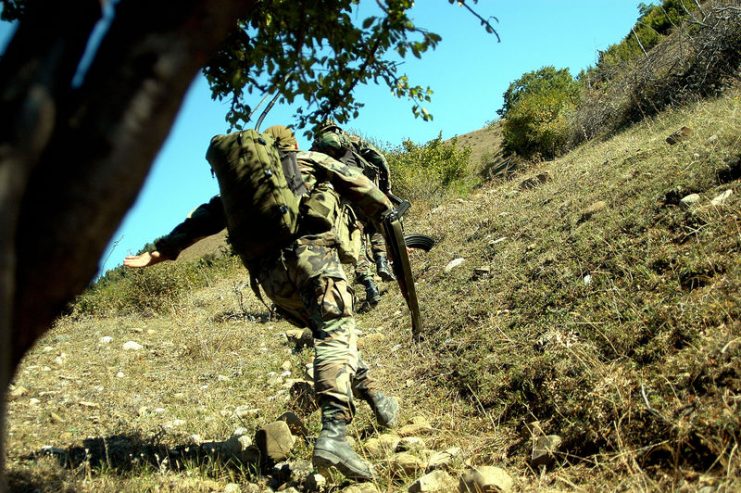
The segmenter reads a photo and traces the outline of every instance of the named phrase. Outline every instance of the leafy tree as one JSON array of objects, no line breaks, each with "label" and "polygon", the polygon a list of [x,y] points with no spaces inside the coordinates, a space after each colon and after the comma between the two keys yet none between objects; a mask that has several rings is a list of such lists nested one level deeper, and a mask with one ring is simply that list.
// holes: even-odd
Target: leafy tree
[{"label": "leafy tree", "polygon": [[568,115],[576,106],[579,100],[579,85],[570,74],[568,69],[557,69],[551,65],[532,72],[528,72],[510,84],[504,95],[504,105],[498,112],[503,118],[503,145],[505,152],[518,154],[524,157],[531,157],[537,154],[548,158],[553,157],[563,150],[568,138]]},{"label": "leafy tree", "polygon": [[[0,143],[0,307],[0,392],[4,393],[23,354],[71,300],[85,288],[97,271],[100,255],[140,189],[153,160],[172,125],[188,87],[203,65],[216,97],[233,97],[229,121],[234,127],[248,118],[249,106],[244,96],[254,90],[278,91],[287,102],[302,96],[314,109],[301,125],[333,111],[341,122],[360,108],[352,93],[357,84],[371,81],[391,84],[399,96],[410,97],[418,114],[428,116],[419,105],[429,97],[428,91],[410,83],[399,71],[399,58],[409,53],[417,57],[440,41],[440,37],[414,25],[407,14],[413,0],[380,0],[380,15],[354,23],[352,13],[360,0],[179,0],[120,0],[107,3],[115,12],[101,40],[93,35],[101,14],[101,1],[49,2],[41,0],[1,0],[4,20],[18,20],[17,29],[0,61]],[[459,0],[493,33],[492,25],[470,7],[478,0]],[[4,397],[0,397],[0,414],[4,408]],[[3,456],[0,428],[0,463]],[[92,57],[85,56],[90,45]]]}]

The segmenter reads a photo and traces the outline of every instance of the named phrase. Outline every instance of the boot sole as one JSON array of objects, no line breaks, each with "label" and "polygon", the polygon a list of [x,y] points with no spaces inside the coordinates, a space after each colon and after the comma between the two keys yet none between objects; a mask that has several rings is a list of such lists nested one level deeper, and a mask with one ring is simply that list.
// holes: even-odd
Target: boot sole
[{"label": "boot sole", "polygon": [[347,466],[339,456],[331,452],[324,450],[315,450],[312,461],[315,468],[319,470],[328,470],[331,466],[335,468],[347,478],[350,479],[364,481],[371,481],[375,479],[375,476],[372,471],[370,474],[356,470]]}]

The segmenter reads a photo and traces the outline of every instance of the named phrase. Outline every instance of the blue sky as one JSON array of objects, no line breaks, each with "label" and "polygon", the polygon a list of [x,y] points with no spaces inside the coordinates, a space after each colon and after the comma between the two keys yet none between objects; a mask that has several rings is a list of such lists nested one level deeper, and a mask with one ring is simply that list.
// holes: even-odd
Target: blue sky
[{"label": "blue sky", "polygon": [[[357,97],[366,104],[359,117],[345,126],[375,139],[395,145],[408,138],[420,144],[441,134],[446,138],[476,130],[495,117],[508,84],[524,73],[548,65],[570,69],[574,75],[596,61],[598,52],[619,41],[626,35],[638,17],[638,0],[528,0],[508,1],[479,0],[476,10],[486,17],[492,15],[500,19],[496,27],[501,37],[501,43],[485,32],[465,9],[449,5],[446,0],[418,0],[411,13],[415,23],[441,35],[443,39],[437,49],[424,55],[421,60],[409,59],[403,67],[413,83],[431,86],[434,92],[431,102],[426,107],[434,116],[432,123],[413,118],[410,103],[393,97],[387,87],[369,86],[358,88]],[[101,259],[101,272],[121,264],[124,256],[135,252],[147,242],[167,233],[194,208],[218,192],[216,181],[212,178],[204,155],[211,136],[226,131],[226,103],[212,102],[206,81],[200,76],[192,86],[171,133],[160,152],[138,199],[111,240],[111,245]],[[276,105],[261,127],[289,123],[294,109]],[[0,21],[0,46],[2,50],[12,32],[12,27]],[[306,149],[308,143],[299,135],[299,144]]]}]

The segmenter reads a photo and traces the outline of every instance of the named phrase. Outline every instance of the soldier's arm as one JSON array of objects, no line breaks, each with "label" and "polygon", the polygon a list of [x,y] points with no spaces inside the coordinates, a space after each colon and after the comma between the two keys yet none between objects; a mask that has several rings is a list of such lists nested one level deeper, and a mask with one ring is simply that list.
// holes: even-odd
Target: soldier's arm
[{"label": "soldier's arm", "polygon": [[344,164],[326,155],[319,153],[310,152],[308,153],[299,153],[298,159],[302,159],[302,154],[313,162],[327,174],[327,178],[340,195],[347,200],[365,216],[373,220],[380,220],[381,215],[392,208],[392,204],[382,191],[360,171]]},{"label": "soldier's arm", "polygon": [[140,255],[125,257],[124,266],[135,268],[149,267],[165,260],[173,260],[177,258],[181,251],[205,237],[218,233],[226,227],[226,219],[220,196],[215,196],[208,202],[198,207],[188,218],[173,229],[170,233],[159,239],[155,243],[156,251],[146,252]]},{"label": "soldier's arm", "polygon": [[374,146],[366,141],[362,141],[363,148],[361,155],[378,169],[379,177],[379,186],[383,191],[387,193],[391,191],[390,186],[390,168],[384,155]]}]

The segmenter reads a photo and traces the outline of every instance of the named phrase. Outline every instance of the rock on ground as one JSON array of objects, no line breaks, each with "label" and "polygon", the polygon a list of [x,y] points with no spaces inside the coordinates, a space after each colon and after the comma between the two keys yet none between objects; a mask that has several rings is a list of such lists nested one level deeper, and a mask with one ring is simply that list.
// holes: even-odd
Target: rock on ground
[{"label": "rock on ground", "polygon": [[434,471],[417,479],[408,489],[408,493],[448,493],[456,490],[456,482],[449,474],[443,471]]},{"label": "rock on ground", "polygon": [[461,492],[468,493],[504,493],[508,492],[512,489],[514,482],[507,472],[500,468],[495,466],[478,466],[473,468],[466,470],[460,478],[459,488]]}]

